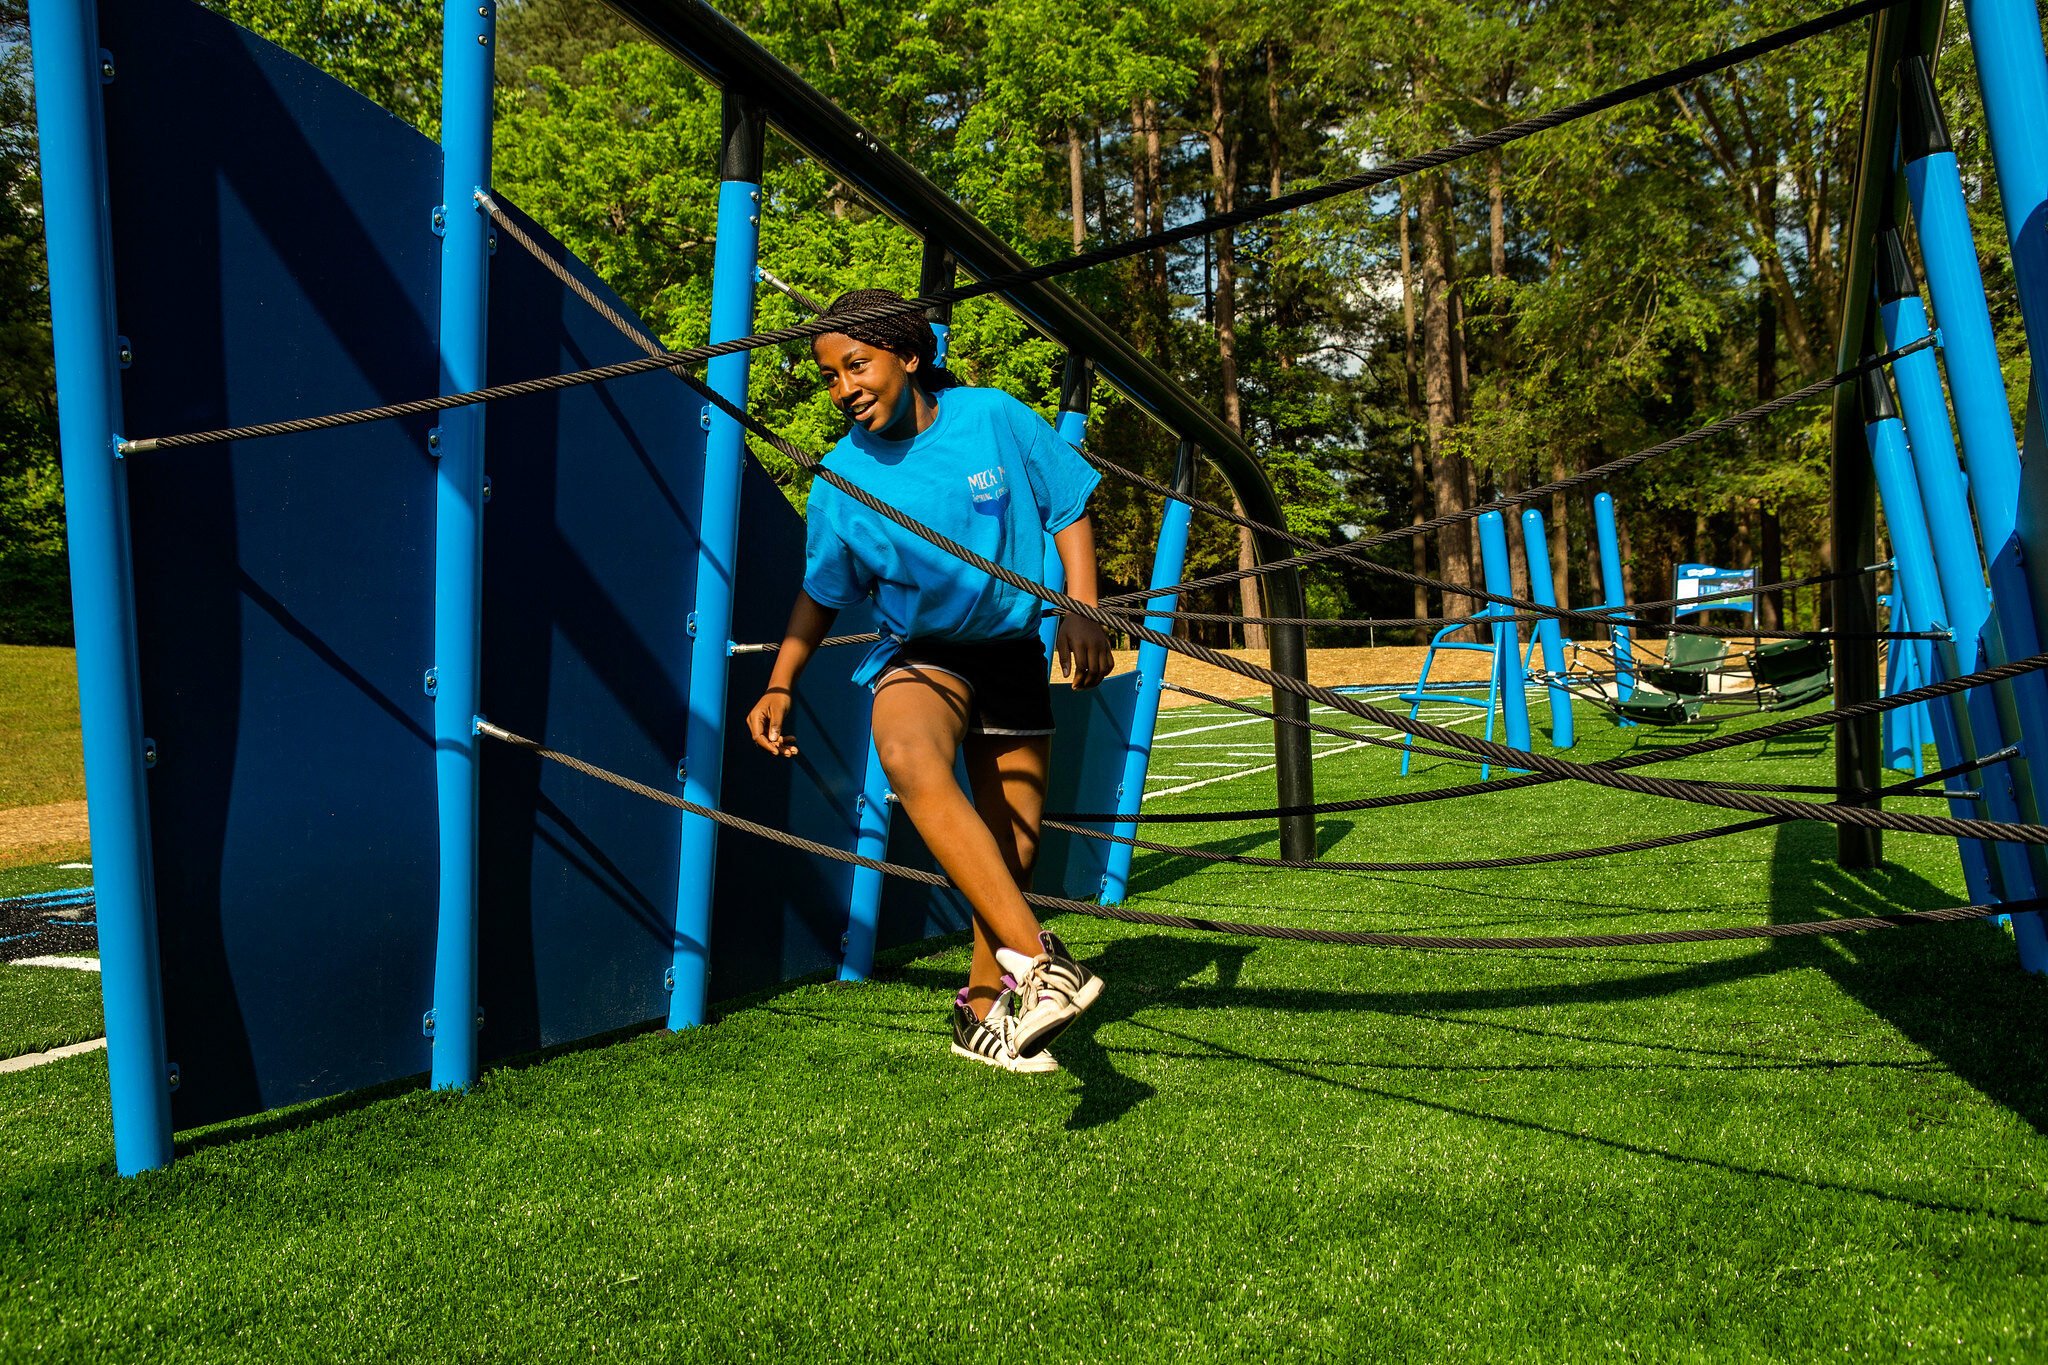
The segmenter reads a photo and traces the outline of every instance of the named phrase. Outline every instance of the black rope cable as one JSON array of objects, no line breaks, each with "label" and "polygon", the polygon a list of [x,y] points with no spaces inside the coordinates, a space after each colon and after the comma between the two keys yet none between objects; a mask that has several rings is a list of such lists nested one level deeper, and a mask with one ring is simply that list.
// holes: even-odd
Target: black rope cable
[{"label": "black rope cable", "polygon": [[[1144,474],[1077,447],[1082,457],[1102,472],[1155,495],[1170,498],[1225,521],[1302,548],[1303,553],[1242,568],[1233,568],[1176,584],[1116,595],[1102,603],[1104,609],[1127,610],[1152,597],[1189,592],[1239,581],[1271,572],[1343,559],[1356,568],[1411,585],[1426,587],[1561,621],[1587,620],[1597,627],[1621,626],[1644,632],[1683,633],[1726,638],[1827,639],[1901,638],[1901,632],[1792,632],[1658,622],[1614,615],[1617,610],[1637,610],[1627,606],[1591,611],[1551,606],[1402,570],[1362,557],[1368,550],[1426,529],[1437,529],[1595,481],[1648,460],[1702,442],[1811,399],[1933,343],[1931,335],[1890,352],[1864,358],[1849,369],[1818,380],[1786,395],[1564,479],[1513,496],[1439,515],[1429,521],[1333,545],[1321,545],[1284,528],[1269,526],[1229,507],[1182,492]],[[1926,632],[1911,638],[1952,639],[1948,632]]]},{"label": "black rope cable", "polygon": [[[612,306],[544,248],[499,206],[489,192],[479,191],[478,202],[501,230],[618,331],[652,357],[662,354],[659,344],[652,336]],[[1660,623],[1634,620],[1611,615],[1615,611],[1629,608],[1605,608],[1595,612],[1581,612],[1511,597],[1501,597],[1480,590],[1361,561],[1368,568],[1418,584],[1482,598],[1492,603],[1530,610],[1546,618],[1592,620],[1596,625],[1632,627],[1641,630],[1672,630]],[[1077,452],[1093,464],[1148,490],[1186,501],[1192,507],[1254,529],[1270,532],[1288,541],[1318,552],[1332,547],[1317,547],[1314,542],[1279,528],[1273,528],[1244,517],[1235,510],[1195,498],[1077,447]],[[708,390],[682,367],[674,367],[672,372],[695,390],[707,396],[757,434],[782,448],[789,445],[784,439]],[[1765,638],[1760,632],[1735,629],[1688,627],[1686,633],[1702,633],[1744,638]],[[1853,636],[1803,632],[1770,632],[1771,638],[1805,639],[1815,638],[1857,638]],[[821,646],[868,642],[868,636],[841,636],[821,642]],[[782,451],[806,468],[813,468],[816,463],[790,446]],[[1181,616],[1180,611],[1133,611],[1134,617]],[[771,646],[742,646],[739,653],[779,652],[779,644]],[[1817,392],[1843,380],[1839,375],[1834,381],[1820,381],[1800,393]],[[1546,495],[1553,486],[1546,486],[1523,497]],[[1660,447],[1622,459],[1647,458]],[[1949,640],[1949,633],[1929,633],[1926,638]],[[1875,357],[1864,364],[1871,365],[1883,362],[1887,357]],[[1928,343],[1926,338],[1894,354]],[[1356,541],[1343,548],[1348,551],[1361,548]],[[1741,421],[1745,415],[1739,414],[1723,422]],[[1129,633],[1131,628],[1127,622],[1117,628]],[[1665,442],[1663,448],[1678,448],[1671,442]],[[1731,594],[1717,594],[1713,596],[1742,595],[1739,590]],[[1681,437],[1674,440],[1683,444],[1687,438]],[[1840,571],[1843,576],[1858,571]],[[1462,519],[1454,514],[1452,521]]]},{"label": "black rope cable", "polygon": [[[1350,861],[1321,859],[1297,860],[1231,853],[1142,839],[1044,817],[1040,824],[1069,834],[1200,861],[1277,869],[1353,873],[1428,873],[1511,869],[1570,862],[1663,849],[1791,823],[1796,817],[1772,815],[1700,830],[1656,836],[1603,846],[1473,859],[1391,862]],[[1943,795],[1939,793],[1909,791],[1981,767],[1981,760],[1927,774],[1887,789],[1885,795]],[[1729,790],[1738,784],[1718,784]]]},{"label": "black rope cable", "polygon": [[[1432,802],[1547,784],[1558,779],[1531,774],[1497,781],[1477,782],[1433,790],[1299,806],[1213,812],[1150,813],[1139,810],[1127,814],[1051,812],[1041,817],[1048,823],[1055,821],[1095,824],[1177,823],[1214,823],[1260,821],[1286,816],[1337,814]],[[1408,747],[1395,741],[1377,740],[1318,722],[1280,715],[1240,702],[1169,682],[1162,686],[1257,717],[1336,737],[1382,743],[1397,750]],[[2018,746],[2010,746],[1926,776],[1880,790],[1878,796],[1906,795],[1955,800],[1981,800],[1981,792],[1926,792],[1905,790],[1906,786],[1967,774],[2017,755]],[[1695,779],[1699,786],[1728,790],[1791,790],[1842,797],[1842,789],[1819,787],[1801,788]],[[1471,756],[1418,745],[1409,752],[1470,763],[1478,761]],[[1660,753],[1627,756],[1630,767],[1665,761]],[[1747,742],[1745,735],[1718,737],[1711,747],[1721,748]]]},{"label": "black rope cable", "polygon": [[[1418,737],[1431,738],[1509,764],[1599,785],[1699,803],[1776,814],[1808,809],[1826,813],[1813,818],[1937,835],[2048,843],[2048,826],[2023,826],[1990,821],[1891,813],[1861,807],[1789,802],[1768,796],[1714,791],[1692,782],[1630,777],[1602,766],[1570,763],[1499,745],[1384,711],[1179,638],[1128,622],[1118,625],[1114,614],[1037,584],[985,558],[905,514],[823,466],[821,462],[679,366],[669,366],[677,377],[747,430],[814,475],[970,566],[1056,607],[1233,672]],[[622,332],[650,348],[656,344],[542,251],[530,236],[514,229],[515,239],[544,262]],[[479,191],[479,201],[496,218],[509,222],[488,195]],[[1979,826],[2002,833],[1959,832]],[[1509,605],[1539,605],[1506,598]]]},{"label": "black rope cable", "polygon": [[[1261,821],[1278,817],[1348,813],[1426,803],[1548,784],[1560,779],[1540,774],[1526,774],[1502,780],[1469,783],[1445,788],[1306,805],[1207,812],[1053,813],[1045,817],[1087,823],[1189,823]],[[1835,723],[1839,713],[1827,713],[1794,721],[1780,722],[1737,734],[1601,761],[1613,767],[1637,767],[1692,757],[1716,750],[1783,737],[1800,729]],[[1340,735],[1352,733],[1277,714],[1243,703],[1167,683],[1170,687],[1261,718]],[[2016,755],[2017,747],[2007,747],[1961,766],[1958,771],[1974,771]],[[1876,709],[1871,703],[1862,703],[1855,714],[1867,714]],[[1957,799],[1981,799],[1981,793],[1954,793]]]},{"label": "black rope cable", "polygon": [[[1111,613],[1035,582],[979,554],[846,479],[692,375],[683,380],[748,431],[857,502],[990,577],[1066,612],[1273,687],[1407,734],[1480,755],[1503,764],[1608,788],[1764,814],[1782,814],[1843,824],[1936,836],[2048,845],[2048,826],[1879,810],[1836,803],[1798,803],[1766,795],[1713,790],[1689,781],[1641,777],[1598,764],[1580,764],[1515,748],[1406,717],[1182,638],[1119,620]],[[1970,675],[1986,684],[2048,666],[2048,652]],[[1879,700],[1899,705],[1899,696]]]},{"label": "black rope cable", "polygon": [[[2039,899],[1819,921],[1639,933],[1566,936],[1496,937],[1421,935],[1314,929],[1294,926],[1246,923],[1152,912],[1027,892],[1023,899],[1035,907],[1126,923],[1240,936],[1338,945],[1422,949],[1507,950],[1618,947],[1837,934],[1982,919],[1993,915],[2041,909],[2048,901]],[[865,868],[927,886],[954,889],[950,880],[936,873],[866,857],[699,804],[639,782],[479,719],[477,733],[645,798],[789,848]]]},{"label": "black rope cable", "polygon": [[1858,0],[1843,7],[1712,56],[1700,58],[1578,102],[1367,171],[1207,217],[1176,227],[893,304],[863,310],[832,322],[815,319],[787,327],[638,360],[430,398],[318,416],[119,442],[118,450],[125,455],[306,432],[395,417],[438,412],[479,402],[530,395],[700,363],[722,356],[810,338],[839,328],[844,322],[882,320],[1014,290],[1381,185],[1504,147],[1536,134],[1718,72],[1876,14],[1899,0]]},{"label": "black rope cable", "polygon": [[[1142,597],[1156,594],[1147,588],[1142,595],[1135,590],[1102,600],[1104,608],[1131,606],[1130,615],[1163,615],[1178,620],[1341,628],[1418,628],[1456,625],[1533,624],[1556,617],[1526,612],[1427,617],[1365,618],[1282,617],[1177,610],[1157,611],[1137,609]],[[1747,596],[1834,582],[1881,571],[1886,565],[1811,575],[1691,598],[1679,598],[1571,609],[1575,616],[1597,618],[1617,627],[1634,628],[1634,621],[1614,618],[1616,614],[1658,610],[1697,602]],[[1655,623],[1658,630],[1690,633],[1689,627],[1675,623]],[[1922,632],[1926,637],[1944,640],[1952,638],[1952,632]],[[1751,632],[1737,630],[1734,637],[1751,638]],[[1163,588],[1155,591],[1161,595],[1173,589]],[[1572,641],[1583,648],[1585,642]]]}]

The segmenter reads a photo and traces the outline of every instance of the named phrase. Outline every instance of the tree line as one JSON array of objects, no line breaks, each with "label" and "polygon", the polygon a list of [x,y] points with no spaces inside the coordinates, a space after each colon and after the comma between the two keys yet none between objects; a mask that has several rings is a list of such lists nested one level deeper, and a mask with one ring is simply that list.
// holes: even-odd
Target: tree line
[{"label": "tree line", "polygon": [[[1282,494],[1291,531],[1325,542],[1414,523],[1560,478],[1811,381],[1832,367],[1863,93],[1866,30],[1858,24],[1736,69],[1429,174],[1064,278],[1065,286],[1242,432]],[[1811,3],[1581,0],[1272,0],[1255,8],[1207,0],[942,0],[914,9],[861,0],[733,0],[726,13],[1036,262],[1259,202],[1546,110],[1811,16]],[[596,0],[507,0],[500,17],[495,185],[583,258],[672,346],[702,341],[709,311],[720,96]],[[58,639],[69,631],[22,0],[0,0],[0,356],[0,639]],[[1828,569],[1825,404],[1627,472],[1613,483],[1629,597],[1665,598],[1678,561],[1754,566],[1766,581]],[[438,121],[439,8],[387,0],[211,0],[213,7],[343,79],[431,136]],[[921,245],[830,174],[770,139],[761,261],[813,297],[871,284],[915,291]],[[2025,391],[2024,351],[1966,42],[1950,42],[1937,72],[1980,217],[1978,243],[2016,398]],[[1051,413],[1062,357],[997,302],[977,299],[957,311],[952,364],[971,383],[1002,385]],[[820,451],[842,431],[801,348],[755,353],[754,406],[772,424]],[[1308,575],[1312,615],[1460,616],[1479,604],[1339,564]],[[1106,592],[1144,584],[1160,503],[1109,480],[1095,502]],[[1550,563],[1561,601],[1601,601],[1589,489],[1545,500]],[[1130,405],[1100,392],[1089,441],[1108,458],[1165,479],[1173,443]],[[1474,524],[1379,547],[1379,562],[1464,586],[1482,582]],[[1254,562],[1250,534],[1198,517],[1187,575]],[[1813,624],[1823,600],[1812,590],[1762,602],[1764,623]],[[1260,614],[1252,579],[1187,600],[1189,609]],[[1194,625],[1210,643],[1265,644],[1258,625]],[[763,327],[805,316],[794,301],[763,291]],[[1518,519],[1509,518],[1516,595],[1529,592]],[[1312,644],[1367,644],[1360,632],[1327,628]],[[800,509],[806,480],[768,458]],[[1221,479],[1204,470],[1196,491],[1222,499]]]}]

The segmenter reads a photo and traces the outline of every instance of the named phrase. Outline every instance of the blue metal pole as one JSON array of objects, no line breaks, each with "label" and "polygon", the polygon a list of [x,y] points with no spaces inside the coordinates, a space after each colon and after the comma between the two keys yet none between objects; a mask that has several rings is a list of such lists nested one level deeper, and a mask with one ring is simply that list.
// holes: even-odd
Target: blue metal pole
[{"label": "blue metal pole", "polygon": [[[1945,651],[1924,648],[1928,681],[1951,675],[1945,659],[1974,660],[1990,614],[1990,600],[1937,361],[1932,351],[1922,350],[1900,359],[1893,368],[1905,421],[1912,472],[1929,538],[1935,582],[1946,617],[1926,628],[1950,630],[1962,648]],[[1928,322],[1899,229],[1890,225],[1878,235],[1874,269],[1880,335],[1888,349],[1902,347],[1928,335]],[[2017,737],[2003,735],[1995,697],[1983,688],[1938,707],[1928,706],[1928,718],[1944,763],[1974,760],[1986,740],[1995,749]],[[1973,901],[1990,900],[2002,883],[1993,873],[1991,849],[1981,841],[1962,841],[1961,855],[1966,882]],[[2017,817],[2009,774],[2001,769],[1973,776],[1970,785],[1997,793],[2003,819]],[[1950,802],[1952,815],[1987,818],[1992,811],[1982,803]],[[1891,520],[1893,503],[1886,497],[1884,514]]]},{"label": "blue metal pole", "polygon": [[[1085,438],[1092,393],[1093,367],[1084,357],[1070,353],[1063,369],[1060,407],[1056,418],[1055,429],[1060,438],[1077,449],[1082,445]],[[1056,591],[1065,590],[1065,569],[1048,538],[1045,556],[1045,584]],[[1046,614],[1041,621],[1040,638],[1050,669],[1054,664],[1054,651],[1059,625],[1057,616]]]},{"label": "blue metal pole", "polygon": [[[425,1029],[433,1040],[431,1078],[435,1088],[467,1089],[478,1077],[477,897],[478,802],[475,721],[480,707],[482,511],[485,414],[480,404],[444,412],[431,444],[437,451],[434,658],[427,686],[433,697],[439,842],[439,904],[433,1004]],[[440,379],[443,394],[480,388],[486,381],[487,286],[491,230],[475,196],[490,185],[494,6],[446,0],[444,10],[442,147],[444,156],[443,199],[435,218],[442,235],[440,303]]]},{"label": "blue metal pole", "polygon": [[[1613,497],[1605,491],[1595,495],[1593,502],[1601,570],[1603,607],[1619,607],[1625,605],[1626,599]],[[1619,625],[1610,628],[1617,673],[1617,695],[1624,699],[1632,695],[1634,688],[1632,643],[1629,627]],[[1625,720],[1623,726],[1634,725]]]},{"label": "blue metal pole", "polygon": [[[865,981],[871,972],[877,942],[884,873],[856,865],[853,872],[849,896],[849,921],[838,978],[843,981]],[[869,740],[861,795],[856,800],[857,832],[855,851],[861,856],[877,860],[886,858],[893,811],[887,779],[871,736]]]},{"label": "blue metal pole", "polygon": [[[1526,691],[1526,676],[1516,622],[1504,621],[1492,625],[1502,675],[1500,689],[1507,743],[1512,747],[1528,751],[1531,743]],[[1487,592],[1496,596],[1512,596],[1509,553],[1503,518],[1498,511],[1488,511],[1479,517],[1483,573]]]},{"label": "blue metal pole", "polygon": [[[2048,353],[2048,141],[2042,134],[2048,123],[2048,53],[2044,53],[2041,17],[2033,0],[1965,0],[1965,11],[1974,51],[2023,318],[2032,356]],[[2037,371],[2033,381],[2032,406],[2039,420],[2048,425],[2048,399]],[[2048,548],[2029,546],[2037,554]]]},{"label": "blue metal pole", "polygon": [[[685,799],[714,808],[721,798],[741,481],[746,457],[739,423],[706,404],[707,433],[700,509],[694,609],[690,616],[691,664],[683,777]],[[753,328],[765,120],[759,108],[727,89],[723,98],[723,137],[709,337],[713,343],[749,334]],[[684,816],[681,827],[681,848],[668,1027],[678,1030],[702,1024],[706,1016],[709,979],[709,943],[716,872],[717,826],[707,818]],[[736,406],[746,406],[750,351],[713,359],[706,373],[710,387]]]},{"label": "blue metal pole", "polygon": [[[2018,451],[1958,169],[1925,58],[1913,57],[1899,63],[1901,143],[1909,199],[1932,294],[1972,505],[1989,568],[1991,612],[1979,634],[1979,661],[1997,663],[2038,652],[2040,619],[2015,536],[2020,478]],[[2000,734],[2028,739],[2048,735],[2048,689],[2036,674],[1993,689]],[[1996,811],[2009,799],[2020,816],[2033,821],[2048,802],[2025,752],[2001,767],[1983,772],[1979,785]],[[2048,943],[2036,915],[2013,919],[2022,961],[2031,970],[2048,969]],[[2015,860],[2003,845],[1997,855],[2009,895],[2026,896],[2045,879],[2039,850],[2025,853],[2026,877],[2012,876]],[[1973,14],[1971,28],[1980,53],[1986,40]],[[1982,716],[1983,702],[1975,701],[1971,715]],[[2030,39],[2039,55],[2039,31]]]},{"label": "blue metal pole", "polygon": [[[884,883],[883,873],[856,866],[849,890],[849,921],[838,979],[845,981],[866,980],[872,970]],[[871,737],[868,745],[861,794],[856,800],[857,832],[855,851],[864,858],[885,859],[893,814],[887,777]],[[927,295],[943,291],[953,283],[957,265],[940,240],[929,237],[925,239],[919,293]],[[947,369],[951,309],[949,304],[926,312],[937,340],[934,367]],[[1059,590],[1065,581],[1055,560],[1048,564],[1047,586]],[[1048,621],[1046,631],[1056,631],[1057,621]],[[1049,655],[1051,641],[1048,633],[1045,640]]]},{"label": "blue metal pole", "polygon": [[[1530,506],[1522,514],[1523,543],[1530,576],[1533,600],[1541,606],[1552,607],[1557,605],[1544,519],[1540,510]],[[1565,749],[1573,747],[1575,735],[1571,693],[1562,686],[1554,683],[1548,686],[1548,702],[1551,719],[1551,741],[1554,748]],[[1560,676],[1566,671],[1560,623],[1555,617],[1539,620],[1534,627],[1534,634],[1541,647],[1546,672]]]},{"label": "blue metal pole", "polygon": [[[1121,814],[1134,814],[1140,809],[1159,710],[1168,651],[1162,645],[1141,643],[1137,662],[1138,684],[1122,776],[1116,791],[1116,810]],[[1185,502],[1166,500],[1151,578],[1155,590],[1181,581],[1193,509]],[[1134,849],[1128,844],[1110,844],[1100,900],[1105,905],[1121,904],[1126,895]],[[1195,452],[1193,444],[1181,442],[1173,482],[1175,490],[1192,493]],[[1148,598],[1148,611],[1173,610],[1178,595],[1168,591]],[[1164,633],[1174,629],[1171,617],[1147,616],[1145,624],[1151,630]],[[1129,839],[1138,833],[1135,821],[1117,823],[1114,832]]]},{"label": "blue metal pole", "polygon": [[79,693],[102,975],[101,980],[117,1170],[124,1176],[167,1165],[172,1160],[172,1133],[145,772],[147,747],[141,719],[125,468],[114,449],[121,420],[101,84],[117,77],[111,58],[100,51],[93,0],[32,0],[30,13],[52,319]]}]

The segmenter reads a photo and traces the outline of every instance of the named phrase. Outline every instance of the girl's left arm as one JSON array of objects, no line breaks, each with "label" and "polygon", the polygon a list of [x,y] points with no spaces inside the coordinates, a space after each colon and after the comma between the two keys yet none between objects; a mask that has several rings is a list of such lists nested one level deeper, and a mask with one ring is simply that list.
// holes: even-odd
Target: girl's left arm
[{"label": "girl's left arm", "polygon": [[[1075,688],[1085,690],[1097,686],[1113,669],[1113,657],[1106,632],[1094,622],[1070,615],[1062,619],[1054,649],[1063,677],[1070,677]],[[1066,575],[1066,594],[1090,606],[1098,605],[1096,554],[1091,519],[1086,513],[1053,535],[1053,541]]]}]

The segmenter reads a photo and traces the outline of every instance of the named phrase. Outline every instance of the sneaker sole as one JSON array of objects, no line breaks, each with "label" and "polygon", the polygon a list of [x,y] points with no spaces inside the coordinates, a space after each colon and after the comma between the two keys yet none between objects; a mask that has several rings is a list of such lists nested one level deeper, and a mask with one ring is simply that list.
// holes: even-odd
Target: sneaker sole
[{"label": "sneaker sole", "polygon": [[1104,988],[1104,984],[1100,976],[1091,976],[1074,997],[1071,1011],[1040,1024],[1030,1033],[1020,1036],[1017,1046],[1018,1057],[1027,1058],[1038,1055],[1084,1012],[1098,1000]]},{"label": "sneaker sole", "polygon": [[[1045,1074],[1059,1070],[1058,1062],[1050,1057],[1042,1058],[1051,1065],[1035,1065],[1027,1066],[1007,1065],[1000,1057],[988,1057],[954,1043],[950,1049],[954,1055],[1017,1074]],[[1019,1061],[1036,1061],[1042,1053],[1027,1058],[1020,1052]]]}]

